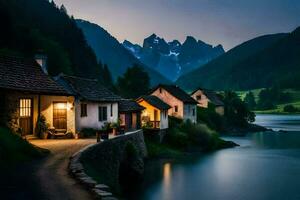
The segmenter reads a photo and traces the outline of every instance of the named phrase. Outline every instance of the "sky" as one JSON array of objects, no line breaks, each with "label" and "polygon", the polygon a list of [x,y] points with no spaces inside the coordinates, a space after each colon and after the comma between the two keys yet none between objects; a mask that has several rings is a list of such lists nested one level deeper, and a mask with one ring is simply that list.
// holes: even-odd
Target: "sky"
[{"label": "sky", "polygon": [[245,41],[261,35],[282,32],[289,32],[300,26],[300,0],[53,0],[59,5],[64,4],[67,9],[69,15],[73,15],[76,18],[84,19],[97,24],[104,28],[121,42],[126,39],[134,43],[141,44],[145,38],[154,33],[168,41],[176,39],[183,42],[187,36],[192,36],[207,43],[214,45],[222,44],[226,50],[227,50]]}]

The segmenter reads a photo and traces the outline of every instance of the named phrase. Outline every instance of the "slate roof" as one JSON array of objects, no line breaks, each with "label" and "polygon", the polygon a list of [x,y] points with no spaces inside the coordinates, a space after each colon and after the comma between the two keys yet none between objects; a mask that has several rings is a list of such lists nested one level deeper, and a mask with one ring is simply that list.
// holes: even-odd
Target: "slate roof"
[{"label": "slate roof", "polygon": [[5,55],[0,54],[0,88],[4,89],[22,91],[30,92],[39,94],[60,95],[70,95],[65,89],[58,84],[42,71],[41,67],[36,63],[34,59],[28,59],[24,58]]},{"label": "slate roof", "polygon": [[140,97],[137,101],[142,100],[146,101],[146,102],[155,107],[161,110],[167,110],[171,108],[171,106],[167,104],[157,97],[153,95],[147,95],[149,96],[144,96]]},{"label": "slate roof", "polygon": [[209,99],[211,103],[217,106],[224,106],[224,104],[222,100],[220,98],[215,91],[211,90],[203,89],[204,88],[200,88],[196,90],[192,93],[192,95],[199,90],[201,90],[205,96]]},{"label": "slate roof", "polygon": [[55,77],[55,80],[60,84],[67,90],[73,94],[73,95],[78,97],[83,100],[93,101],[110,102],[117,102],[121,100],[122,98],[111,91],[102,85],[98,80],[94,79],[89,79],[80,77],[70,76],[63,74],[58,75],[60,76]]},{"label": "slate roof", "polygon": [[188,104],[197,104],[197,101],[196,101],[188,94],[179,87],[174,85],[167,85],[161,84],[157,86],[150,92],[152,93],[156,90],[161,87],[162,88],[169,92],[172,95],[181,101]]},{"label": "slate roof", "polygon": [[133,100],[127,99],[123,99],[119,101],[119,112],[139,112],[145,109],[144,107],[140,105],[136,102]]}]

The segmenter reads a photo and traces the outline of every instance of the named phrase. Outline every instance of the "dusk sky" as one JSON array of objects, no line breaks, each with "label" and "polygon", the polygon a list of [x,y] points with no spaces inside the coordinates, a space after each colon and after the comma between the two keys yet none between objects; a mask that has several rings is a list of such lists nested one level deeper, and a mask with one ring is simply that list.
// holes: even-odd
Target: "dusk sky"
[{"label": "dusk sky", "polygon": [[188,34],[213,45],[222,44],[226,50],[231,48],[242,42],[260,35],[281,32],[290,32],[300,25],[300,0],[54,0],[59,5],[64,4],[67,8],[69,14],[77,18],[88,20],[103,27],[121,42],[125,39],[135,43],[142,44],[144,38],[153,33],[155,33],[169,41],[175,39],[183,42]]}]

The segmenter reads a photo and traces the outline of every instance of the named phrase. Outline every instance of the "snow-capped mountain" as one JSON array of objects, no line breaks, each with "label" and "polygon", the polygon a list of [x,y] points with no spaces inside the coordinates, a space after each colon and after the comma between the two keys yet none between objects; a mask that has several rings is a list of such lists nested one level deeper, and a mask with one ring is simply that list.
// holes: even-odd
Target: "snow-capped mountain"
[{"label": "snow-capped mountain", "polygon": [[133,44],[126,40],[123,42],[124,48],[125,47],[137,58],[143,63],[151,67],[159,72],[168,78],[169,80],[174,81],[181,75],[194,69],[205,64],[215,58],[219,56],[225,52],[221,44],[215,47],[214,47],[199,40],[198,42],[194,37],[188,36],[182,45],[178,40],[174,40],[170,42],[166,42],[163,38],[161,38],[154,34],[145,39],[142,47],[137,44]]}]

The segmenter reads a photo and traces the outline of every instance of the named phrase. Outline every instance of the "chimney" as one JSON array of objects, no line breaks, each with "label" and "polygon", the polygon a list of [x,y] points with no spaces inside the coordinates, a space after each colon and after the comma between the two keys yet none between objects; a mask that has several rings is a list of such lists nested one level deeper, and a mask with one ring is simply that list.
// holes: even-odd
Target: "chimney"
[{"label": "chimney", "polygon": [[35,59],[36,61],[40,66],[44,73],[48,75],[47,62],[47,56],[43,53],[38,53],[35,55]]}]

